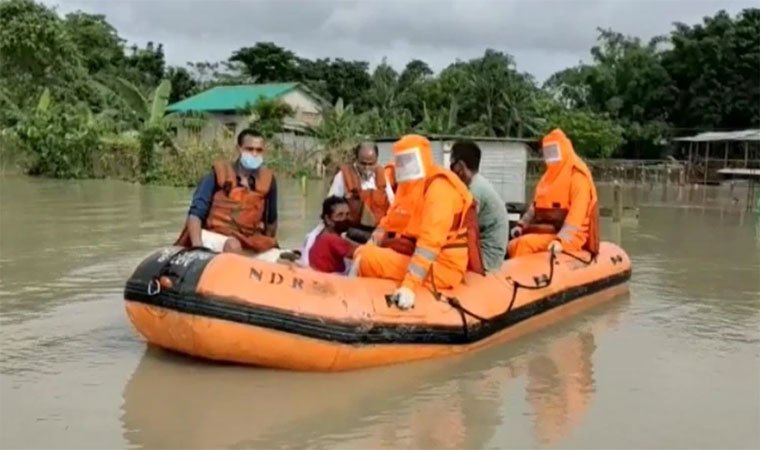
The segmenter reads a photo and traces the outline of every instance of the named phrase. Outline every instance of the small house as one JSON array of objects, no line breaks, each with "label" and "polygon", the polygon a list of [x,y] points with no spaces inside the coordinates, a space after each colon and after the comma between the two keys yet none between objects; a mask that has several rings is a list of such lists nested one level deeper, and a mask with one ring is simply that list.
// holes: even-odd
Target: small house
[{"label": "small house", "polygon": [[253,105],[261,99],[273,100],[277,99],[288,105],[294,110],[294,114],[283,121],[285,129],[294,132],[301,132],[320,123],[322,118],[323,101],[300,83],[268,83],[264,84],[240,85],[229,85],[217,86],[167,106],[167,113],[203,113],[210,117],[213,125],[223,125],[236,134],[247,126],[248,118],[240,112],[248,105]]},{"label": "small house", "polygon": [[688,178],[690,182],[706,184],[718,184],[723,178],[719,172],[723,169],[760,169],[760,129],[750,129],[741,131],[719,132],[705,132],[692,136],[680,137],[672,140],[678,144],[675,155],[688,162]]}]

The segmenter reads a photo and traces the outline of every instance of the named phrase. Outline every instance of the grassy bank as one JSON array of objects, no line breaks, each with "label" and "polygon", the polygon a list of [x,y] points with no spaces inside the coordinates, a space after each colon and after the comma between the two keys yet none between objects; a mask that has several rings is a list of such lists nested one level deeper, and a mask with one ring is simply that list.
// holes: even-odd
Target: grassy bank
[{"label": "grassy bank", "polygon": [[[214,161],[220,159],[232,160],[236,155],[235,135],[221,126],[212,136],[189,133],[180,138],[158,131],[128,131],[116,134],[84,128],[76,129],[69,133],[49,128],[41,127],[19,131],[5,130],[0,140],[0,169],[5,173],[23,173],[33,176],[78,179],[89,178],[122,180],[132,182],[178,186],[194,186],[210,169]],[[282,176],[300,177],[318,175],[311,155],[305,155],[297,150],[288,150],[274,138],[268,141],[267,165]]]}]

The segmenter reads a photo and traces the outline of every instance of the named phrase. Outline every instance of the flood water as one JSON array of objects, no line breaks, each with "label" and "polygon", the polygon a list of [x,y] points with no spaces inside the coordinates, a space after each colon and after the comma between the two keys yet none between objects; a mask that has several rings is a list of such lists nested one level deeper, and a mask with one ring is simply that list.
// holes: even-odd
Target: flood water
[{"label": "flood water", "polygon": [[[0,180],[0,448],[329,448],[384,449],[447,448],[653,448],[760,448],[760,229],[757,213],[744,212],[744,192],[713,189],[642,187],[624,192],[627,204],[638,205],[638,219],[627,217],[617,226],[604,219],[604,239],[620,243],[631,256],[633,267],[630,294],[514,341],[468,356],[339,374],[295,373],[213,364],[149,349],[134,333],[123,310],[123,283],[143,256],[175,239],[185,215],[191,191],[104,181],[58,181],[6,176]],[[314,184],[302,198],[296,183],[281,182],[281,242],[296,246],[316,221],[324,186]],[[610,205],[611,190],[601,189],[603,204]]]}]

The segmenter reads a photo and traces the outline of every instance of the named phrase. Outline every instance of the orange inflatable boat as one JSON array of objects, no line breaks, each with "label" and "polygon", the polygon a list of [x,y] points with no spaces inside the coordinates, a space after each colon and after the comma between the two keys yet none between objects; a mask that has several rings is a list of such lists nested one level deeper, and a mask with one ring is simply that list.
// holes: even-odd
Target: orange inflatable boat
[{"label": "orange inflatable boat", "polygon": [[303,371],[340,371],[466,353],[508,339],[529,330],[533,321],[547,315],[568,314],[578,306],[611,299],[626,291],[632,266],[627,254],[615,244],[603,242],[599,254],[593,259],[585,252],[552,256],[542,253],[507,260],[499,271],[485,276],[468,273],[463,284],[452,290],[418,291],[415,307],[404,312],[388,304],[387,297],[397,287],[393,281],[326,274],[294,266],[266,262],[235,254],[217,254],[204,249],[166,248],[151,254],[136,269],[125,287],[126,312],[135,328],[150,344],[189,355],[213,360]]}]

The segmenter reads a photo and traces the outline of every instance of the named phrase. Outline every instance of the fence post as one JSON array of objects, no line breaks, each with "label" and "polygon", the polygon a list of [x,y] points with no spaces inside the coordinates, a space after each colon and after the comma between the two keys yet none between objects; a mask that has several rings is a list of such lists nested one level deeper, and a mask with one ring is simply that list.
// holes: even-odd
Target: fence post
[{"label": "fence post", "polygon": [[622,217],[623,206],[622,197],[622,189],[620,184],[616,182],[613,187],[613,222],[620,222]]},{"label": "fence post", "polygon": [[301,175],[299,182],[300,181],[301,194],[305,197],[307,192],[307,176],[305,175]]},{"label": "fence post", "polygon": [[617,244],[620,245],[622,244],[622,224],[620,223],[616,223],[612,225],[612,241]]}]

